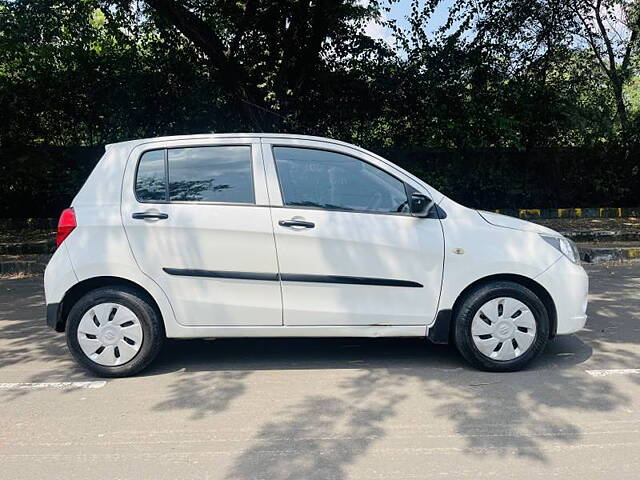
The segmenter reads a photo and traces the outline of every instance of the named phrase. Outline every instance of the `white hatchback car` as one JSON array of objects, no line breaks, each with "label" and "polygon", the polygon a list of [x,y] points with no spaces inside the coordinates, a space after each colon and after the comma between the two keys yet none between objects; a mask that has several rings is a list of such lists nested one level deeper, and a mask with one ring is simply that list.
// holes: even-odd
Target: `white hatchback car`
[{"label": "white hatchback car", "polygon": [[517,219],[463,207],[391,162],[355,146],[326,138],[273,134],[210,134],[137,140],[110,145],[69,208],[62,213],[58,230],[58,247],[44,273],[48,325],[65,333],[70,351],[80,364],[101,376],[127,376],[142,370],[155,358],[165,338],[226,337],[425,337],[436,343],[454,342],[462,355],[476,367],[496,371],[520,370],[542,351],[549,338],[578,331],[586,321],[588,279],[573,243],[550,229]]}]

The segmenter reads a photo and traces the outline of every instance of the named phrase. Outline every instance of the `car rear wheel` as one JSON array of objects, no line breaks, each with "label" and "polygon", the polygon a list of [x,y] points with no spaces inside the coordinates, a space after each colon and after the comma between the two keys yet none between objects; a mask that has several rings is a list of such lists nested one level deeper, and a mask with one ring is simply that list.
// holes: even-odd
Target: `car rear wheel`
[{"label": "car rear wheel", "polygon": [[68,346],[76,361],[96,375],[106,377],[121,377],[133,375],[148,366],[158,354],[164,339],[164,334],[159,314],[146,298],[134,289],[126,287],[104,287],[87,293],[72,307],[68,318],[66,332]]},{"label": "car rear wheel", "polygon": [[543,351],[549,336],[549,318],[544,304],[531,290],[517,283],[500,281],[480,286],[469,293],[456,313],[454,334],[456,346],[465,359],[478,368],[490,371],[515,371],[523,368]]}]

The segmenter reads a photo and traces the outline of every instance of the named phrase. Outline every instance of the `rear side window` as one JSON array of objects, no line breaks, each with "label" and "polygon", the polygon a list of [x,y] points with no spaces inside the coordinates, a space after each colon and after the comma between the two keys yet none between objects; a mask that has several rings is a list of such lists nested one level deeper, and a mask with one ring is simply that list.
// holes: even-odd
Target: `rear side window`
[{"label": "rear side window", "polygon": [[293,206],[378,213],[391,213],[408,212],[407,195],[403,182],[370,164],[353,157],[334,152],[304,148],[274,147],[273,150],[284,203],[288,206]]},{"label": "rear side window", "polygon": [[[252,162],[250,146],[213,146],[211,147],[195,147],[150,151],[143,154],[140,160],[136,180],[136,197],[143,202],[168,201],[218,202],[255,204],[251,162]],[[165,169],[165,154],[167,159],[168,173]]]},{"label": "rear side window", "polygon": [[169,200],[174,201],[193,201],[243,203],[254,203],[254,197],[251,164],[251,152],[249,146],[215,146],[213,147],[197,147],[168,150],[169,180]]},{"label": "rear side window", "polygon": [[164,150],[146,151],[142,156],[139,163],[136,180],[136,193],[138,200],[150,202],[153,201],[164,201],[166,198],[166,184],[165,171]]}]

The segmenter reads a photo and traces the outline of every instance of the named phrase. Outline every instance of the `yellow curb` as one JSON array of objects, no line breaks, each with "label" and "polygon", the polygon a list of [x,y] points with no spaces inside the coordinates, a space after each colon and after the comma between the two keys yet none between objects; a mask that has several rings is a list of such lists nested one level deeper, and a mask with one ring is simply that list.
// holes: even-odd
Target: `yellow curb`
[{"label": "yellow curb", "polygon": [[582,215],[582,209],[580,208],[561,208],[557,209],[558,218],[564,218],[581,217]]},{"label": "yellow curb", "polygon": [[519,209],[518,212],[519,217],[526,216],[536,216],[540,217],[541,215],[541,209]]},{"label": "yellow curb", "polygon": [[[547,219],[564,218],[626,218],[624,212],[625,208],[621,207],[588,207],[587,211],[597,211],[597,215],[584,217],[585,213],[585,208],[565,208],[547,209],[531,208],[527,209],[523,208],[493,209],[492,211],[496,213],[509,215],[514,213],[520,218],[543,218]],[[544,216],[542,212],[549,212],[552,216]]]},{"label": "yellow curb", "polygon": [[600,218],[601,218],[605,217],[604,213],[607,212],[615,212],[613,216],[620,217],[618,218],[622,217],[622,208],[618,207],[619,208],[613,207],[606,207],[602,208],[598,208],[598,214]]}]

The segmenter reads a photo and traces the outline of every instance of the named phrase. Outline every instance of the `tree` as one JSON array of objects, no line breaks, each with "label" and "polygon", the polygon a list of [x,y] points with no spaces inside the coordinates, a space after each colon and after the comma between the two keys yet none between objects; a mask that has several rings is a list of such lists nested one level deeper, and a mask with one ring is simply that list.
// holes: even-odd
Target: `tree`
[{"label": "tree", "polygon": [[563,64],[572,66],[575,59],[585,60],[581,53],[587,51],[592,52],[594,63],[593,68],[604,74],[615,103],[615,118],[624,136],[628,136],[630,128],[627,100],[624,94],[624,87],[637,71],[632,62],[634,52],[638,51],[640,23],[640,5],[637,0],[488,0],[484,1],[464,0],[453,12],[455,21],[466,20],[471,27],[471,43],[479,48],[488,48],[506,57],[513,72],[529,70],[537,82],[545,82],[549,74]]},{"label": "tree", "polygon": [[616,109],[616,114],[622,130],[623,136],[627,137],[630,132],[630,123],[627,104],[624,94],[624,87],[634,74],[631,63],[632,55],[638,48],[640,37],[640,4],[635,0],[581,0],[569,3],[579,22],[575,31],[577,35],[587,43],[601,68],[608,78],[615,99]]},{"label": "tree", "polygon": [[259,131],[265,128],[280,129],[297,125],[303,113],[299,107],[303,105],[311,92],[322,86],[317,83],[322,73],[332,70],[326,60],[333,51],[345,52],[357,45],[367,47],[363,42],[362,27],[377,11],[377,2],[366,5],[350,0],[302,0],[295,2],[280,0],[261,2],[254,0],[238,1],[220,0],[178,2],[171,0],[146,0],[153,14],[169,28],[174,28],[188,39],[204,54],[212,76],[234,102],[250,125]]},{"label": "tree", "polygon": [[[284,131],[325,135],[376,147],[418,145],[442,148],[514,147],[521,149],[562,146],[597,145],[618,141],[619,132],[633,131],[639,117],[630,106],[638,64],[636,3],[620,0],[589,0],[604,5],[624,5],[599,14],[608,36],[602,37],[595,10],[582,0],[459,0],[449,5],[449,20],[434,29],[429,25],[443,0],[410,0],[407,22],[394,22],[384,16],[393,0],[271,0],[263,3],[256,0],[148,0],[142,3],[123,0],[0,0],[0,143],[97,144],[138,137],[190,132],[227,131]],[[377,20],[392,38],[370,38],[364,27]]]}]

